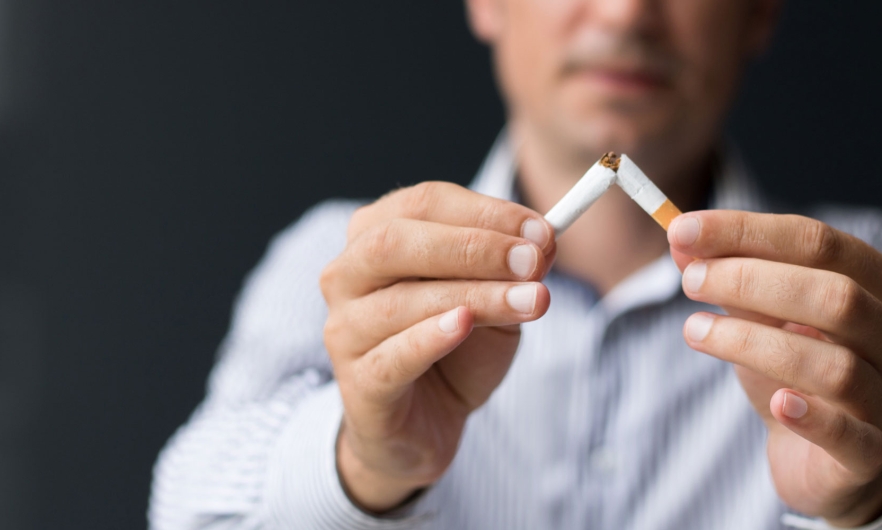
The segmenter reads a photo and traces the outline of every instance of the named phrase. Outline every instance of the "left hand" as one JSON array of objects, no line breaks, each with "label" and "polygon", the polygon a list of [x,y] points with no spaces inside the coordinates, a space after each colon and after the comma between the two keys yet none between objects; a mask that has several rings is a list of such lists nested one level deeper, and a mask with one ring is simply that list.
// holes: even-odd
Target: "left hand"
[{"label": "left hand", "polygon": [[729,316],[697,313],[688,318],[683,331],[689,347],[734,364],[744,390],[769,429],[768,456],[777,492],[789,506],[807,515],[824,517],[833,526],[852,527],[865,524],[882,515],[882,255],[863,241],[807,217],[727,211],[704,211],[685,214],[673,221],[668,234],[674,260],[684,273],[683,288],[689,298],[723,307]]}]

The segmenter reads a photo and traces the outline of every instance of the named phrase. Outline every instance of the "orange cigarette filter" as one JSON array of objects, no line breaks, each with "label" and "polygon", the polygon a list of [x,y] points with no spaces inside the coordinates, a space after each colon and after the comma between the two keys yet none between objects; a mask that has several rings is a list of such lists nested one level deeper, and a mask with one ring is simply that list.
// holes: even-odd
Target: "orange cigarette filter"
[{"label": "orange cigarette filter", "polygon": [[601,164],[616,171],[618,185],[654,219],[666,231],[673,219],[682,213],[638,167],[627,155],[618,155],[610,151],[601,160]]},{"label": "orange cigarette filter", "polygon": [[651,216],[661,227],[667,231],[673,219],[682,213],[668,198]]}]

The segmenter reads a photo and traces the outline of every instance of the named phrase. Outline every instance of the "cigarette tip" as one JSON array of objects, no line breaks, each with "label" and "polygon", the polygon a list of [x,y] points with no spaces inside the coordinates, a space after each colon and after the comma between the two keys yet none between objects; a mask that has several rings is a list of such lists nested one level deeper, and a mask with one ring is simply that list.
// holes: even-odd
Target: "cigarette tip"
[{"label": "cigarette tip", "polygon": [[600,160],[600,164],[605,167],[612,169],[614,171],[618,171],[621,160],[620,155],[619,155],[612,151],[606,153],[602,156]]}]

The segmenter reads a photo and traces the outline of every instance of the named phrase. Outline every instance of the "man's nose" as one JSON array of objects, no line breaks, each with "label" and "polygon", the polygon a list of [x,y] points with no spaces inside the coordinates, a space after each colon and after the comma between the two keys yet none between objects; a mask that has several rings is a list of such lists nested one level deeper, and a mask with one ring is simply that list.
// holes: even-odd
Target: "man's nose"
[{"label": "man's nose", "polygon": [[593,24],[600,25],[612,31],[618,31],[632,33],[645,33],[657,31],[660,26],[660,0],[584,0],[583,3],[586,11]]}]

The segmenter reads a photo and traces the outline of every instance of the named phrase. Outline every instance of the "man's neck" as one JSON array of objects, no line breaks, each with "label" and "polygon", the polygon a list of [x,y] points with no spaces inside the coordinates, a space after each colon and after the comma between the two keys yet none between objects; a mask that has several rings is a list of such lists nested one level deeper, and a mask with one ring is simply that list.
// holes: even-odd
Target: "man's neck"
[{"label": "man's neck", "polygon": [[[558,243],[555,269],[589,283],[603,295],[631,274],[662,256],[669,249],[664,231],[617,186],[614,186],[572,225]],[[518,186],[524,204],[541,213],[547,212],[575,183],[595,160],[588,161],[576,156],[567,157],[554,149],[544,149],[541,142],[522,134],[517,139],[518,151]],[[672,201],[685,211],[701,207],[708,192],[711,174],[710,154],[700,157],[700,163],[670,171],[671,175],[664,175],[657,182],[678,182],[673,189],[662,189]],[[652,180],[661,171],[648,166],[642,168]]]}]

